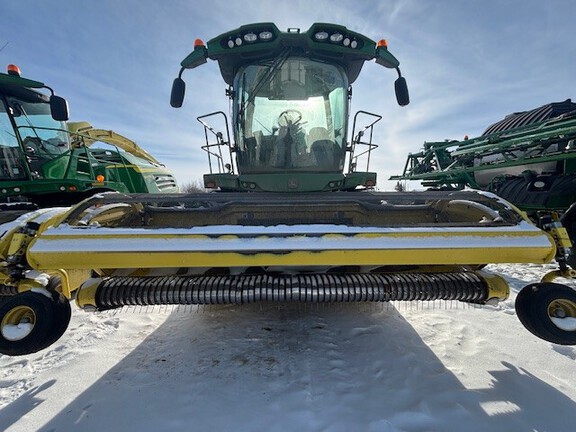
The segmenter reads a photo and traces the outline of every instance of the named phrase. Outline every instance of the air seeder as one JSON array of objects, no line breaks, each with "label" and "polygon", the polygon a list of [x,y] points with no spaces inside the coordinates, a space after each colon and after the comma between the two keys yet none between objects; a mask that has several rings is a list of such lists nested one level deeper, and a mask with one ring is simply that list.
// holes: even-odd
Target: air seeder
[{"label": "air seeder", "polygon": [[[526,213],[534,223],[544,228],[551,219],[556,219],[565,227],[572,243],[576,242],[576,103],[568,99],[561,102],[553,102],[530,110],[512,113],[501,120],[487,127],[483,134],[477,137],[437,142],[426,142],[422,151],[409,155],[402,175],[391,177],[391,180],[420,180],[423,186],[437,190],[459,190],[470,188],[492,192],[510,202]],[[573,250],[566,263],[576,270],[576,257]]]},{"label": "air seeder", "polygon": [[[261,302],[338,302],[451,300],[490,305],[508,297],[510,291],[503,277],[481,270],[486,263],[547,263],[566,250],[556,247],[563,230],[541,231],[512,205],[490,193],[470,191],[411,193],[375,192],[376,173],[368,171],[369,157],[377,146],[372,143],[373,128],[380,116],[362,111],[351,117],[349,111],[352,86],[365,62],[372,61],[399,74],[394,86],[399,105],[409,104],[407,87],[396,60],[383,41],[377,42],[339,25],[317,23],[304,33],[294,28],[282,33],[273,23],[260,23],[240,27],[204,43],[197,39],[194,50],[182,61],[180,73],[173,86],[170,105],[181,107],[186,89],[181,73],[212,60],[217,61],[232,105],[232,140],[226,114],[221,111],[197,118],[204,127],[210,172],[204,176],[205,186],[213,192],[190,194],[100,194],[64,211],[56,209],[30,214],[4,228],[0,249],[4,262],[2,291],[9,298],[0,309],[2,323],[1,352],[16,355],[44,349],[65,331],[70,312],[68,301],[74,294],[77,305],[84,310],[104,310],[128,305],[215,304]],[[560,298],[566,287],[548,282],[534,285],[544,295],[530,297],[523,307],[530,330],[546,339],[565,344],[576,343],[575,332],[556,327],[555,321],[568,322],[574,315],[573,300]],[[541,305],[542,296],[555,297]]]}]

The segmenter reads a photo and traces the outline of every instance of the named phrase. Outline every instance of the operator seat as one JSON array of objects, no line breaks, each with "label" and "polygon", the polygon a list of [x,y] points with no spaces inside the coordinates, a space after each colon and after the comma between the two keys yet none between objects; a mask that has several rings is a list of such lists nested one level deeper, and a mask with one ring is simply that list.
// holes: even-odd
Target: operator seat
[{"label": "operator seat", "polygon": [[312,127],[308,133],[307,142],[309,147],[311,148],[313,143],[316,141],[326,140],[330,140],[330,134],[326,128],[322,127]]},{"label": "operator seat", "polygon": [[337,170],[339,161],[337,157],[340,151],[340,149],[336,143],[331,139],[329,131],[323,127],[314,127],[310,129],[307,140],[310,147],[310,152],[315,160],[318,167],[324,169],[332,169]]}]

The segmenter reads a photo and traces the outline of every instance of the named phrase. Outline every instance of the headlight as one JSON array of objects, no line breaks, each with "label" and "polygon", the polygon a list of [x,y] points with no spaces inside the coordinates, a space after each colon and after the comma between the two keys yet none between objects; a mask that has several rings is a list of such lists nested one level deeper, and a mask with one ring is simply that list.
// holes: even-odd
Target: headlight
[{"label": "headlight", "polygon": [[336,43],[341,42],[344,38],[345,37],[341,34],[339,33],[335,33],[331,35],[330,36],[330,40],[331,42]]},{"label": "headlight", "polygon": [[261,31],[258,36],[261,40],[266,41],[271,40],[273,36],[273,33],[269,31]]}]

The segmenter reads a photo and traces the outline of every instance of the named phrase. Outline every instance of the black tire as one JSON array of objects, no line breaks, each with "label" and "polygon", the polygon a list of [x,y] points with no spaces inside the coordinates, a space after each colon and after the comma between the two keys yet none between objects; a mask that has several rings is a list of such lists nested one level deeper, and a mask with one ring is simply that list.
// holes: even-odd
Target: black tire
[{"label": "black tire", "polygon": [[515,308],[518,317],[526,329],[538,337],[550,342],[562,345],[576,345],[576,329],[563,329],[554,323],[554,319],[567,318],[576,319],[576,290],[564,285],[553,283],[536,283],[527,286],[521,290],[516,299]]},{"label": "black tire", "polygon": [[70,303],[65,296],[59,293],[53,293],[52,305],[54,310],[54,320],[52,328],[49,335],[47,336],[45,345],[38,350],[40,350],[49,346],[56,342],[65,332],[68,327],[72,313]]},{"label": "black tire", "polygon": [[533,285],[530,285],[523,288],[518,294],[515,301],[515,310],[518,317],[521,322],[528,331],[537,336],[540,337],[536,332],[535,328],[533,327],[530,312],[530,306],[532,299],[532,295],[533,291],[532,289]]},{"label": "black tire", "polygon": [[[46,348],[60,338],[65,331],[70,320],[71,310],[68,300],[59,293],[54,292],[51,298],[41,293],[28,291],[14,296],[0,306],[0,353],[12,356],[31,354]],[[15,326],[26,324],[26,330],[20,329],[14,332]]]},{"label": "black tire", "polygon": [[48,346],[57,341],[61,337],[68,327],[71,317],[72,312],[71,309],[70,302],[64,295],[60,293],[61,289],[61,280],[60,276],[51,276],[47,285],[47,289],[52,293],[53,306],[55,307],[55,317],[56,321],[54,326],[53,333],[55,337],[47,346]]}]

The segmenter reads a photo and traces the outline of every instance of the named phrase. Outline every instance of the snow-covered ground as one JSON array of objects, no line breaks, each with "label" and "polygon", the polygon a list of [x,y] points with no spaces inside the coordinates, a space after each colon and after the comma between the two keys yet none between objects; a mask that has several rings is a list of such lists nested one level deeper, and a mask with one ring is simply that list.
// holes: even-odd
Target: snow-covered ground
[{"label": "snow-covered ground", "polygon": [[454,302],[375,304],[303,305],[298,304],[130,309],[93,314],[75,310],[69,329],[56,344],[37,354],[21,357],[0,356],[0,430],[17,431],[268,431],[379,431],[572,431],[576,422],[576,348],[543,342],[524,329],[514,313],[514,294],[524,285],[538,280],[546,269],[541,266],[490,265],[489,269],[505,275],[513,289],[512,298],[496,307],[476,307]]}]

